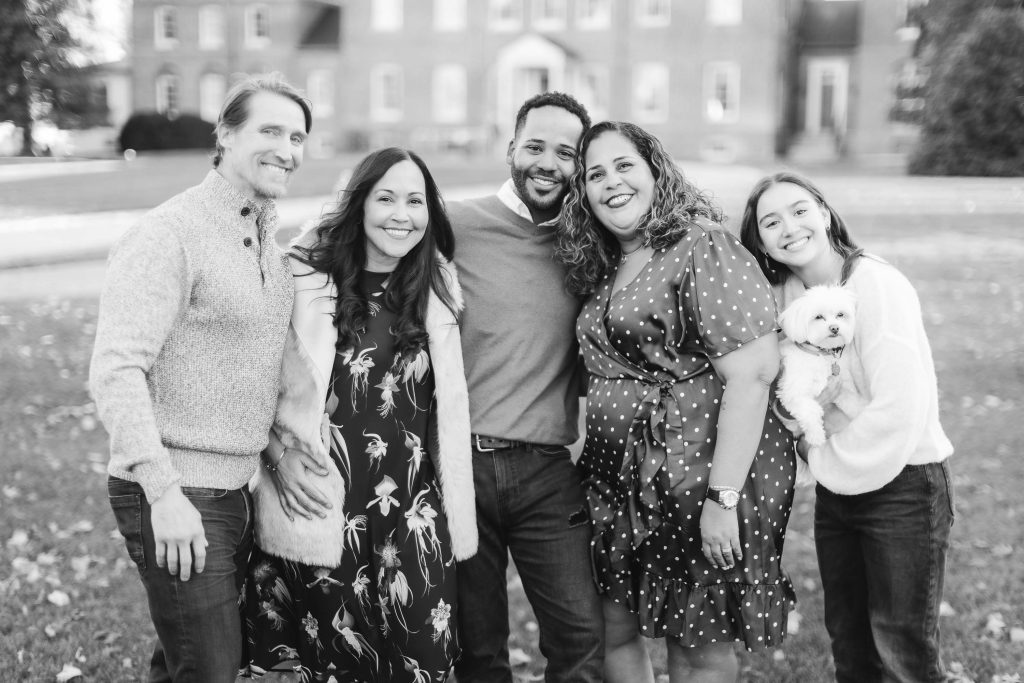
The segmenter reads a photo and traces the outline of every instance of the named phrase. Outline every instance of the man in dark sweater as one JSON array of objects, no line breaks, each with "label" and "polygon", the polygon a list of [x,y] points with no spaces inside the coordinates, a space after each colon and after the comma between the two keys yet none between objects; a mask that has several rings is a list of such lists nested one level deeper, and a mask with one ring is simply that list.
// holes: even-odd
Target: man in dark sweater
[{"label": "man in dark sweater", "polygon": [[229,92],[217,126],[217,154],[205,180],[147,213],[114,247],[107,267],[89,383],[101,418],[110,436],[109,496],[121,534],[142,578],[158,640],[150,665],[149,680],[198,683],[233,683],[240,666],[242,638],[238,600],[252,543],[252,501],[246,486],[257,468],[275,412],[282,355],[295,291],[287,258],[273,240],[278,221],[273,199],[285,193],[290,177],[300,164],[311,121],[310,105],[293,87],[273,77],[244,79]]},{"label": "man in dark sweater", "polygon": [[546,681],[602,681],[604,640],[601,604],[590,575],[588,514],[580,477],[566,446],[577,440],[581,379],[574,325],[581,303],[565,291],[563,266],[553,257],[557,218],[576,164],[576,145],[591,121],[586,111],[572,96],[546,92],[527,101],[520,108],[506,158],[512,174],[496,195],[450,204],[449,211],[457,240],[456,259],[466,304],[462,325],[462,340],[469,391],[480,546],[477,555],[459,564],[459,620],[462,655],[456,667],[459,683],[511,682],[506,568],[510,551],[539,624],[541,651],[547,659]]}]

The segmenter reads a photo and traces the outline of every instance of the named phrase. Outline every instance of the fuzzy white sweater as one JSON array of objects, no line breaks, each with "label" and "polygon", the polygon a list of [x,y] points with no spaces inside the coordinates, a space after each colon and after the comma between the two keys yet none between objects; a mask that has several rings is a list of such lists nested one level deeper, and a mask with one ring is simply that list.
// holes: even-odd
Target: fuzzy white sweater
[{"label": "fuzzy white sweater", "polygon": [[[847,284],[857,297],[856,326],[853,343],[847,350],[851,374],[858,393],[867,400],[867,406],[843,429],[830,435],[825,444],[810,449],[808,460],[811,472],[819,483],[835,493],[850,495],[878,490],[894,479],[905,466],[944,461],[954,450],[939,421],[937,381],[930,347],[924,328],[919,300],[911,283],[895,267],[871,257],[860,259]],[[779,292],[780,311],[805,292],[799,278],[790,277]]]}]

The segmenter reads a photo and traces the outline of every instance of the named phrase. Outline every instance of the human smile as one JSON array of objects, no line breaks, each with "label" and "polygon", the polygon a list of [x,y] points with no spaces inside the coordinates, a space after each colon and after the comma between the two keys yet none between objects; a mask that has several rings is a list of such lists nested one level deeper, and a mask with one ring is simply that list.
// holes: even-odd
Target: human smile
[{"label": "human smile", "polygon": [[413,232],[413,228],[390,227],[386,227],[382,229],[391,237],[398,240],[404,240]]},{"label": "human smile", "polygon": [[634,195],[630,194],[617,194],[606,201],[606,205],[610,208],[614,209],[622,207],[632,200]]},{"label": "human smile", "polygon": [[283,178],[288,176],[291,172],[292,169],[277,164],[261,161],[260,163],[261,167],[274,174],[279,175]]},{"label": "human smile", "polygon": [[555,178],[546,177],[546,176],[533,175],[529,177],[533,183],[544,189],[548,189],[561,185],[560,181]]},{"label": "human smile", "polygon": [[804,236],[785,245],[783,249],[787,251],[793,251],[798,250],[805,246],[810,240],[810,236]]}]

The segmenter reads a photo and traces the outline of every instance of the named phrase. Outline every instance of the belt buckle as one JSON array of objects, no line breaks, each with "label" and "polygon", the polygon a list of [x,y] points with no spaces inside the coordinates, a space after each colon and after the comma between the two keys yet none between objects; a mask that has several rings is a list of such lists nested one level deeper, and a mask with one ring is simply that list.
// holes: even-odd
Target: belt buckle
[{"label": "belt buckle", "polygon": [[475,448],[480,452],[484,453],[489,452],[494,452],[498,449],[492,448],[486,448],[481,445],[480,439],[479,435],[474,434],[473,436]]}]

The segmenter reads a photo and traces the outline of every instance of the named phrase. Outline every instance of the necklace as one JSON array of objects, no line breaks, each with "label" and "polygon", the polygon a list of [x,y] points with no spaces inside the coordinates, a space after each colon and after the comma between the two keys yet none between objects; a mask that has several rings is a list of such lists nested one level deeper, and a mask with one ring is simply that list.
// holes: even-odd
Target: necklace
[{"label": "necklace", "polygon": [[624,261],[630,256],[635,253],[641,250],[645,246],[642,242],[640,245],[629,251],[621,250],[620,248],[621,254],[621,260]]}]

